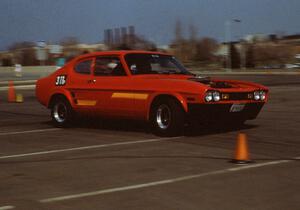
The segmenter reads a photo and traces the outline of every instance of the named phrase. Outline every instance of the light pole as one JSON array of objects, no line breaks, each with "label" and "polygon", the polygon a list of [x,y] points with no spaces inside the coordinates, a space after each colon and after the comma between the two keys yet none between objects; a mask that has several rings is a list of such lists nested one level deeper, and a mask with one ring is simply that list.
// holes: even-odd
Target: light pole
[{"label": "light pole", "polygon": [[227,20],[224,24],[225,28],[225,46],[227,46],[227,53],[226,57],[225,68],[229,70],[231,69],[231,55],[230,51],[231,30],[230,31],[231,27],[231,21]]},{"label": "light pole", "polygon": [[247,58],[247,51],[246,42],[243,40],[242,39],[241,46],[241,69],[246,70],[247,66],[246,60]]},{"label": "light pole", "polygon": [[226,67],[227,68],[230,70],[232,70],[232,66],[231,49],[231,27],[232,23],[239,23],[242,21],[238,19],[231,19],[233,20],[229,20],[225,21],[224,25],[225,27],[225,43],[228,47],[227,48]]}]

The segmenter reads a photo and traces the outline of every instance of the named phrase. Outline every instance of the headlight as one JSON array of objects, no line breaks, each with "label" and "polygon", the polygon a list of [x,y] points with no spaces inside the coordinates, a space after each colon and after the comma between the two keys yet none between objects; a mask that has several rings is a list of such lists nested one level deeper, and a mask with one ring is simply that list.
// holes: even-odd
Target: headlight
[{"label": "headlight", "polygon": [[260,100],[260,92],[259,91],[255,91],[254,94],[254,99],[256,100]]},{"label": "headlight", "polygon": [[205,100],[206,102],[210,102],[215,101],[215,102],[220,101],[221,97],[219,92],[217,91],[210,91],[206,92],[205,96]]},{"label": "headlight", "polygon": [[255,91],[254,94],[254,99],[257,100],[262,100],[262,101],[266,99],[266,92],[264,91]]},{"label": "headlight", "polygon": [[213,100],[216,101],[220,101],[220,93],[216,91],[214,92],[213,93]]},{"label": "headlight", "polygon": [[264,91],[260,91],[260,98],[261,100],[265,100],[266,98],[266,92]]},{"label": "headlight", "polygon": [[205,96],[205,100],[208,102],[211,102],[213,100],[213,96],[212,92],[207,92]]}]

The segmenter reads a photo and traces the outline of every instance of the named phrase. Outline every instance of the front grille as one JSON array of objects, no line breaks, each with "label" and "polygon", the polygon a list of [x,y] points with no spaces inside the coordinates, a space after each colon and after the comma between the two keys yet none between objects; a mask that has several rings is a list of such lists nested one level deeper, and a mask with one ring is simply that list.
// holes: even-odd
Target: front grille
[{"label": "front grille", "polygon": [[251,92],[240,92],[236,93],[222,93],[221,96],[222,100],[249,100],[253,98],[253,93]]},{"label": "front grille", "polygon": [[201,122],[205,121],[216,121],[230,119],[242,119],[246,120],[251,119],[255,119],[258,114],[265,103],[261,102],[256,102],[254,103],[245,103],[245,106],[243,110],[239,112],[230,112],[231,107],[233,103],[219,104],[196,104],[194,103],[188,104],[188,111],[189,109],[188,116],[189,118],[201,120]]}]

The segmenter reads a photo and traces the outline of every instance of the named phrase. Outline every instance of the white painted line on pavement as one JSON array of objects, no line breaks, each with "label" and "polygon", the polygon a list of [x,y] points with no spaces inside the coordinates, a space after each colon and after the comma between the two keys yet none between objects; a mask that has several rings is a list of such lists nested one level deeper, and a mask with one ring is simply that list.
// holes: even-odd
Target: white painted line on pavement
[{"label": "white painted line on pavement", "polygon": [[[180,177],[158,181],[139,184],[135,185],[131,185],[122,187],[106,189],[102,190],[88,192],[76,194],[62,196],[43,199],[38,202],[44,203],[48,203],[68,200],[73,199],[93,196],[111,193],[131,190],[145,188],[173,183],[199,178],[205,177],[213,175],[224,174],[239,171],[266,166],[274,165],[284,163],[291,162],[295,160],[283,160],[281,161],[273,161],[264,163],[260,163],[251,165],[235,167],[221,170],[214,171],[203,173]],[[299,159],[299,157],[295,158],[292,159]]]},{"label": "white painted line on pavement", "polygon": [[[228,169],[231,171],[238,171],[246,169],[255,168],[261,167],[265,166],[274,165],[285,163],[287,163],[292,161],[294,160],[280,160],[278,161],[274,161],[262,163],[259,163],[251,165],[252,164],[248,165],[242,166],[236,168]],[[294,159],[296,159],[295,157]]]},{"label": "white painted line on pavement", "polygon": [[43,155],[48,154],[65,152],[76,151],[86,150],[100,148],[104,148],[109,147],[126,145],[137,144],[146,143],[157,142],[166,140],[170,140],[179,138],[181,137],[173,137],[171,138],[159,138],[143,140],[133,141],[122,142],[109,144],[92,145],[90,146],[78,147],[65,149],[61,149],[44,151],[30,153],[18,154],[14,155],[0,156],[0,159],[4,159],[13,158],[23,157],[39,155]]},{"label": "white painted line on pavement", "polygon": [[1,208],[0,206],[0,210],[5,210],[14,209],[16,207],[12,206],[2,206]]},{"label": "white painted line on pavement", "polygon": [[41,129],[31,130],[23,131],[7,132],[6,132],[1,133],[0,131],[0,136],[13,135],[19,134],[34,133],[45,132],[52,131],[63,130],[60,128],[51,128],[47,129]]}]

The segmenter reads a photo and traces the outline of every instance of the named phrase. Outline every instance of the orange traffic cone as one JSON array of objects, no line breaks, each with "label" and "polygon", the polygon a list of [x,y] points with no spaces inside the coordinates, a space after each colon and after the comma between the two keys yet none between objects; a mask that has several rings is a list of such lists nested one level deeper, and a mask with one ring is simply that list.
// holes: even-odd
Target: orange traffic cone
[{"label": "orange traffic cone", "polygon": [[253,162],[250,158],[249,155],[248,145],[247,141],[247,137],[245,133],[239,133],[237,139],[237,143],[236,147],[235,156],[233,160],[231,162],[238,164],[245,164]]},{"label": "orange traffic cone", "polygon": [[13,83],[13,81],[9,81],[8,88],[8,102],[16,102],[16,98],[15,89]]}]

